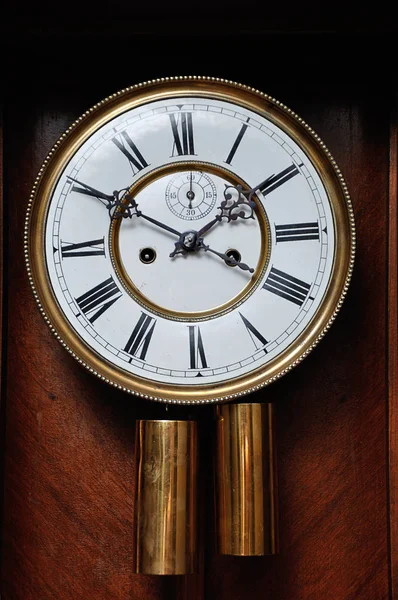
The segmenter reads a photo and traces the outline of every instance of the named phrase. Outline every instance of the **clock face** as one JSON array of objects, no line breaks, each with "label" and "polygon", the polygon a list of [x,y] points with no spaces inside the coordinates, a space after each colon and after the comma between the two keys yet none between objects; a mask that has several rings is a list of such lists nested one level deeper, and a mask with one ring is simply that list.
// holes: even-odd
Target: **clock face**
[{"label": "clock face", "polygon": [[167,401],[198,402],[226,399],[255,389],[277,377],[305,355],[328,327],[345,292],[352,263],[352,217],[348,197],[334,164],[318,141],[295,117],[266,97],[230,84],[184,80],[131,89],[93,111],[60,143],[34,191],[33,211],[29,210],[29,265],[43,311],[68,349],[97,375],[129,391]]}]

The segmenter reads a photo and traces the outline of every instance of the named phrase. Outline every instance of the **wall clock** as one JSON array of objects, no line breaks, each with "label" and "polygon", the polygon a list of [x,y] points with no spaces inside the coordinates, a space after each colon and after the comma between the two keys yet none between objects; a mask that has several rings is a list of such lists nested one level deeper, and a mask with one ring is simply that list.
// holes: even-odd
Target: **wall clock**
[{"label": "wall clock", "polygon": [[[46,160],[35,183],[26,219],[26,258],[30,280],[41,311],[56,337],[79,362],[101,379],[131,394],[168,403],[201,404],[231,401],[263,387],[286,373],[306,356],[328,330],[347,291],[354,259],[354,219],[348,192],[338,167],[319,138],[298,116],[277,101],[243,85],[211,78],[185,77],[152,81],[123,90],[92,107],[63,135]],[[191,422],[138,423],[137,437],[140,454],[137,489],[136,572],[179,575],[194,569],[194,518],[196,431]],[[228,554],[261,554],[275,552],[272,414],[269,410],[250,404],[219,410],[217,467],[220,552]],[[154,468],[166,476],[152,478]],[[183,506],[180,515],[169,506]],[[235,524],[248,522],[247,529]]]},{"label": "wall clock", "polygon": [[335,317],[348,287],[354,256],[354,220],[349,196],[339,169],[320,139],[297,115],[265,94],[236,83],[209,78],[188,77],[157,80],[120,91],[91,108],[65,133],[48,156],[35,183],[26,219],[26,258],[30,280],[41,311],[56,337],[77,360],[101,379],[132,394],[166,402],[196,404],[232,400],[269,384],[301,361],[323,336]]}]

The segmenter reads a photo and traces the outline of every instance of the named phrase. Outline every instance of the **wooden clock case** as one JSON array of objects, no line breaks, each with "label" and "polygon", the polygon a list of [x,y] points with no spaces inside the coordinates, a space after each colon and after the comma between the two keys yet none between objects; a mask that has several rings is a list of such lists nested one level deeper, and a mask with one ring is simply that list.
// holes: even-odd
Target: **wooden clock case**
[{"label": "wooden clock case", "polygon": [[[396,33],[386,18],[346,15],[345,25],[340,20],[271,15],[250,0],[242,20],[240,3],[213,7],[213,19],[206,18],[204,7],[186,11],[183,5],[138,8],[124,3],[99,8],[72,2],[66,12],[59,6],[30,14],[13,4],[3,24],[2,157],[3,164],[2,327],[2,396],[1,405],[2,557],[1,592],[3,600],[88,600],[162,600],[168,598],[227,600],[268,598],[272,600],[383,600],[398,598],[398,471],[397,236],[397,84],[393,49]],[[254,396],[253,400],[276,401],[281,554],[273,557],[240,558],[214,554],[212,447],[213,408],[176,408],[140,401],[104,385],[79,366],[53,338],[38,311],[28,282],[23,255],[23,226],[30,189],[42,162],[59,136],[81,113],[104,97],[128,85],[158,77],[186,74],[212,75],[246,83],[277,98],[304,118],[323,139],[340,167],[349,186],[356,217],[358,247],[353,280],[342,310],[325,338],[298,368]],[[182,416],[199,419],[201,449],[200,520],[200,555],[197,575],[183,577],[150,577],[131,574],[134,482],[134,425],[137,418],[166,418]]]}]

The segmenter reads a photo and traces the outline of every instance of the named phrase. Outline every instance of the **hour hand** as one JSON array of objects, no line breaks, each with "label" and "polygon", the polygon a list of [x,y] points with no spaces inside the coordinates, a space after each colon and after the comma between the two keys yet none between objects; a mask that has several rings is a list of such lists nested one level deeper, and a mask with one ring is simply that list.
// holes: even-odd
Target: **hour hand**
[{"label": "hour hand", "polygon": [[243,194],[241,186],[240,185],[236,186],[226,186],[224,193],[224,198],[219,207],[220,213],[218,214],[198,231],[198,237],[200,237],[206,233],[218,223],[225,219],[229,222],[237,220],[239,218],[245,219],[254,218],[254,211],[256,204],[251,198],[248,201]]},{"label": "hour hand", "polygon": [[206,245],[202,242],[200,246],[202,248],[206,251],[216,255],[222,259],[227,265],[232,266],[236,266],[243,270],[248,271],[251,273],[254,273],[254,269],[250,267],[245,263],[241,262],[237,260],[233,257],[215,250]]},{"label": "hour hand", "polygon": [[220,206],[221,212],[220,218],[227,218],[228,222],[237,220],[239,218],[245,219],[254,218],[254,211],[256,204],[253,198],[257,191],[261,191],[266,184],[276,176],[273,174],[256,186],[247,190],[243,190],[243,188],[240,184],[236,186],[226,186],[224,193],[224,200],[222,201]]}]

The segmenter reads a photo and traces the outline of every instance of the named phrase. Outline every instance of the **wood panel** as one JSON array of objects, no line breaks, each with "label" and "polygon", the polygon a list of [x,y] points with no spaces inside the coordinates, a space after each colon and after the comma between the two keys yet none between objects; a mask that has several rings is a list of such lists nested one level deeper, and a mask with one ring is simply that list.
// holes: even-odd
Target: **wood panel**
[{"label": "wood panel", "polygon": [[[20,60],[17,56],[10,59],[5,100],[6,201],[7,311],[7,372],[4,475],[2,594],[4,600],[56,599],[141,600],[176,598],[224,600],[322,600],[387,600],[389,596],[388,556],[387,453],[387,249],[389,181],[389,90],[369,88],[363,78],[364,66],[342,65],[341,86],[323,70],[323,56],[313,52],[313,38],[278,39],[289,56],[300,55],[305,68],[285,79],[285,57],[275,57],[275,39],[256,37],[250,47],[235,48],[227,36],[180,56],[178,42],[150,39],[158,62],[126,60],[141,51],[140,42],[120,43],[116,49],[98,49],[99,62],[92,58],[93,41],[76,44],[70,37],[57,52],[57,70],[46,71],[47,47],[42,41]],[[195,71],[231,77],[269,92],[298,112],[320,134],[340,164],[352,194],[358,230],[358,252],[352,285],[343,309],[326,338],[300,367],[253,398],[259,400],[272,398],[276,401],[280,502],[280,556],[243,559],[216,556],[213,550],[212,489],[212,409],[177,409],[141,402],[105,386],[78,366],[50,334],[35,305],[26,275],[22,252],[24,215],[32,182],[48,150],[71,121],[100,98],[128,84],[156,76],[192,71],[192,56],[195,60]],[[174,415],[200,419],[202,479],[201,490],[203,553],[198,576],[184,579],[132,576],[132,545],[135,418]],[[273,56],[266,82],[250,64],[251,51]],[[232,61],[225,65],[225,47]]]},{"label": "wood panel", "polygon": [[391,553],[391,574],[392,598],[396,597],[398,593],[398,464],[398,313],[398,231],[398,125],[397,121],[398,109],[398,102],[396,102],[392,112],[390,143],[390,171],[389,194],[389,222],[388,291],[389,295],[388,302],[388,327],[389,335],[388,346],[389,420],[389,490]]}]

